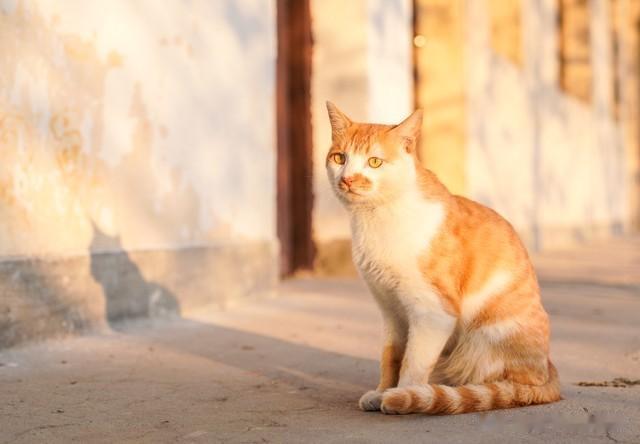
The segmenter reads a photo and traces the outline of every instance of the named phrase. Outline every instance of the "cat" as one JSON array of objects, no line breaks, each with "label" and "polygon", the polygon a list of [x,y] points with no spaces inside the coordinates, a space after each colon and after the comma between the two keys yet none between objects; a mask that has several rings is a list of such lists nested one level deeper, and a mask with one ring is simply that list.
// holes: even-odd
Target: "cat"
[{"label": "cat", "polygon": [[382,312],[385,337],[380,366],[380,380],[377,388],[364,394],[359,401],[361,410],[397,414],[417,413],[456,414],[553,402],[561,398],[557,371],[549,359],[549,321],[540,299],[538,281],[526,250],[511,225],[493,210],[466,198],[451,194],[432,172],[421,165],[416,155],[416,143],[422,122],[422,111],[418,110],[396,126],[353,122],[332,103],[326,102],[332,130],[332,144],[326,159],[328,177],[335,194],[349,212],[352,237],[352,259]]}]

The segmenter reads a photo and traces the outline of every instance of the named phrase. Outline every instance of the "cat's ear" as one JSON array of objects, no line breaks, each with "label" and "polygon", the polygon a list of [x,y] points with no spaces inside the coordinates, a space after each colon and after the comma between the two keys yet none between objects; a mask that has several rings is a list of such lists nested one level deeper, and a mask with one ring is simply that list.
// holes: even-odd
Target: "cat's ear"
[{"label": "cat's ear", "polygon": [[423,118],[423,111],[419,108],[403,121],[392,129],[391,132],[402,139],[404,145],[407,152],[412,152],[415,150],[416,142],[420,134]]},{"label": "cat's ear", "polygon": [[326,104],[330,121],[331,122],[332,132],[333,139],[343,134],[346,130],[353,122],[343,113],[331,102],[327,100]]}]

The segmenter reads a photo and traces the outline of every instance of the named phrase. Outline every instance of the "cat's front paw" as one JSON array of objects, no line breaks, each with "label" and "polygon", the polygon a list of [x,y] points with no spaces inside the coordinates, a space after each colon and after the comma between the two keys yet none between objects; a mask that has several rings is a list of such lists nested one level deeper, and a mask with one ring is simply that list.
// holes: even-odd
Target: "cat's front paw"
[{"label": "cat's front paw", "polygon": [[361,397],[359,401],[359,407],[364,411],[379,411],[380,409],[382,398],[382,392],[375,390],[370,390]]}]

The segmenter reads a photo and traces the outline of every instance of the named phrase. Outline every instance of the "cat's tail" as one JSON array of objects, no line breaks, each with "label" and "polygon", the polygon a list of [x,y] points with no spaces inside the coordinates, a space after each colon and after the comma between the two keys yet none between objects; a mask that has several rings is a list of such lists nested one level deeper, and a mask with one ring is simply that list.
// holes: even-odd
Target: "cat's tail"
[{"label": "cat's tail", "polygon": [[558,372],[549,360],[549,380],[542,386],[527,385],[505,380],[482,384],[469,384],[455,387],[436,384],[390,389],[383,394],[381,410],[385,413],[390,414],[422,413],[435,414],[457,414],[509,408],[528,405],[550,403],[561,399]]}]

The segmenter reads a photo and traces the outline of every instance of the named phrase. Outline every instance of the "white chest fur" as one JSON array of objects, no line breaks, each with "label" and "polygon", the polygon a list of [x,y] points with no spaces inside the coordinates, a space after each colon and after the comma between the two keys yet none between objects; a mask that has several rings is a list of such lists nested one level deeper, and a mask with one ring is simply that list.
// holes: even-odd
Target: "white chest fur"
[{"label": "white chest fur", "polygon": [[445,217],[445,209],[441,203],[429,202],[417,193],[413,193],[392,204],[367,211],[357,211],[352,214],[353,256],[357,267],[378,300],[384,306],[384,301],[399,303],[412,311],[419,308],[429,311],[440,307],[439,298],[435,295],[432,287],[420,270],[419,259],[427,253],[432,240],[440,229]]}]

